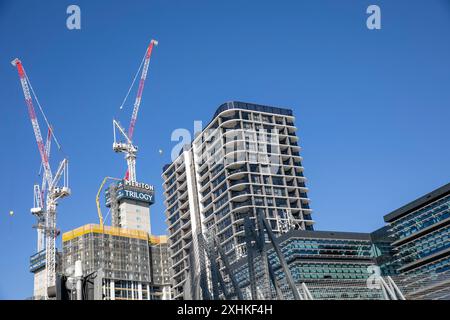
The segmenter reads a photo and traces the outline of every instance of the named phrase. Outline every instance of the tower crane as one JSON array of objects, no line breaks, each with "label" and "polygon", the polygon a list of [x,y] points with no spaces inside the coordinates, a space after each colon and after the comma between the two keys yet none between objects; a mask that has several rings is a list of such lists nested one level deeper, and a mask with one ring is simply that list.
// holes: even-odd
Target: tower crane
[{"label": "tower crane", "polygon": [[[114,137],[113,150],[117,153],[125,153],[125,158],[127,162],[127,172],[125,178],[126,179],[132,182],[136,182],[136,157],[138,149],[133,143],[132,140],[136,122],[145,82],[147,75],[152,51],[153,47],[158,45],[157,41],[152,39],[145,53],[141,76],[137,93],[133,108],[131,119],[127,134],[118,121],[113,120],[113,127]],[[125,138],[125,142],[118,142],[116,139],[116,131]],[[125,101],[128,95],[128,93],[124,100]],[[134,82],[133,82],[131,86],[133,86]],[[128,92],[130,92],[131,88]]]},{"label": "tower crane", "polygon": [[[38,183],[34,185],[34,205],[32,209],[31,208],[31,213],[36,216],[37,220],[37,225],[35,226],[37,230],[37,252],[44,250],[45,243],[44,240],[44,229],[45,225],[44,206],[44,198],[47,185],[46,180],[45,174],[44,173],[41,186],[40,187]],[[45,147],[45,152],[48,160],[50,157],[51,144],[52,134],[51,128],[48,128],[48,132]],[[42,161],[41,163],[40,174],[42,169]]]},{"label": "tower crane", "polygon": [[[34,190],[34,198],[35,206],[30,211],[38,217],[38,231],[42,229],[45,237],[46,288],[45,298],[48,299],[55,296],[56,274],[56,238],[58,233],[56,227],[56,217],[58,200],[65,197],[69,196],[71,192],[68,186],[68,159],[62,159],[55,174],[52,173],[49,161],[50,143],[51,137],[54,136],[52,131],[44,114],[44,117],[49,128],[48,144],[44,145],[39,124],[33,104],[31,92],[42,111],[22,64],[20,60],[16,58],[10,63],[17,68],[27,107],[40,155],[44,173],[42,187],[35,185]],[[63,180],[60,186],[61,179]],[[42,246],[42,243],[37,245]]]}]

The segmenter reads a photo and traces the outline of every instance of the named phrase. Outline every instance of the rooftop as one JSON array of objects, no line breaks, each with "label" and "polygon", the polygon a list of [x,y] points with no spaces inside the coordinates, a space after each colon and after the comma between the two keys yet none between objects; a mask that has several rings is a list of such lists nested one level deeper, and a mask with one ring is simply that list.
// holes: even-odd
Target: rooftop
[{"label": "rooftop", "polygon": [[151,235],[146,232],[141,230],[137,230],[107,226],[103,226],[95,224],[88,224],[64,233],[62,237],[62,241],[65,242],[89,233],[106,234],[116,236],[146,240],[147,240],[152,244],[159,244],[167,242],[167,236],[165,235],[159,236]]},{"label": "rooftop", "polygon": [[384,216],[384,222],[391,222],[404,216],[421,207],[425,206],[446,195],[450,193],[450,183],[445,185],[407,204],[399,208]]},{"label": "rooftop", "polygon": [[280,243],[288,239],[293,238],[301,238],[322,239],[347,240],[370,240],[370,233],[352,232],[330,231],[304,230],[290,230],[290,231],[282,235],[277,239]]},{"label": "rooftop", "polygon": [[[217,108],[212,119],[205,128],[209,126],[214,119],[221,113],[226,110],[239,109],[276,114],[287,116],[293,116],[293,110],[286,108],[276,107],[245,102],[235,101],[231,101],[222,104]],[[170,166],[173,162],[163,166],[162,172],[165,172]],[[186,149],[186,144],[180,151],[179,156]]]},{"label": "rooftop", "polygon": [[288,116],[293,116],[293,112],[291,109],[276,107],[269,106],[257,104],[237,101],[230,101],[232,102],[227,102],[219,106],[214,114],[213,119],[217,117],[220,113],[226,110],[235,109],[243,109],[251,111],[263,112],[283,115]]}]

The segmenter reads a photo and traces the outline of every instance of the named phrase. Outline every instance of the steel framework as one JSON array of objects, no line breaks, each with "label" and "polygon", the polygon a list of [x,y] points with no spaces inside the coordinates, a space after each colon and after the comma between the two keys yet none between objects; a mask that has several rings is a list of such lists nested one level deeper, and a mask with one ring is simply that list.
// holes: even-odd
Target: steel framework
[{"label": "steel framework", "polygon": [[[256,300],[263,299],[275,299],[292,298],[297,300],[312,299],[312,296],[304,282],[299,290],[295,283],[284,256],[267,221],[261,214],[257,214],[255,227],[249,217],[244,217],[244,225],[246,244],[246,253],[248,264],[250,289],[245,287],[246,295],[235,277],[235,272],[229,262],[229,258],[223,249],[215,233],[198,234],[199,252],[195,252],[192,244],[189,258],[191,271],[185,286],[185,299],[202,299],[206,300],[231,299],[237,299],[241,300],[248,299]],[[268,260],[266,245],[266,236],[275,249],[276,254],[281,264],[287,283],[282,285],[275,275],[274,271]],[[194,265],[196,260],[194,255],[198,256],[199,266]],[[258,273],[255,267],[255,260],[258,260]],[[261,284],[258,288],[257,283]]]},{"label": "steel framework", "polygon": [[[16,58],[11,62],[13,66],[17,67],[18,72],[33,129],[41,159],[42,166],[44,170],[44,176],[41,189],[38,185],[34,185],[34,207],[30,210],[38,219],[37,230],[38,228],[38,250],[43,248],[43,244],[42,235],[45,235],[46,263],[46,285],[47,287],[45,299],[56,296],[56,238],[58,234],[56,226],[56,217],[58,200],[71,194],[68,185],[68,160],[63,158],[54,176],[52,172],[49,161],[50,141],[54,136],[45,116],[44,117],[49,128],[49,134],[46,145],[44,145],[39,124],[33,104],[31,93],[32,92],[43,114],[43,112],[35,95],[22,64],[20,60]],[[62,178],[63,180],[62,186],[58,186]]]}]

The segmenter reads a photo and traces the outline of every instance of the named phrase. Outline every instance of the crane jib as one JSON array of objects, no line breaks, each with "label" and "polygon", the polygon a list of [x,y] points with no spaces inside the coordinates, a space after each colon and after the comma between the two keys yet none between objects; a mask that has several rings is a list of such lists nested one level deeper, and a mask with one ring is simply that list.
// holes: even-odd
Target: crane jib
[{"label": "crane jib", "polygon": [[139,85],[135,101],[129,128],[128,132],[128,136],[131,141],[134,133],[134,130],[137,119],[138,112],[141,101],[146,78],[148,73],[148,69],[151,55],[153,47],[156,42],[153,39],[148,46],[146,55],[139,84]]}]

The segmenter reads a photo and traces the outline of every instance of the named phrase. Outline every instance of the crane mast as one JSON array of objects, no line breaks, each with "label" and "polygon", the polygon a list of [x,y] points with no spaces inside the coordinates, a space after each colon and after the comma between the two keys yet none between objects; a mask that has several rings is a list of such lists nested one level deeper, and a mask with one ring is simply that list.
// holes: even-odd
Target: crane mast
[{"label": "crane mast", "polygon": [[36,216],[37,222],[36,226],[37,232],[37,252],[43,251],[45,244],[44,239],[44,235],[45,217],[44,212],[43,193],[40,188],[38,184],[34,184],[34,207],[30,210],[33,215]]},{"label": "crane mast", "polygon": [[[44,174],[42,181],[41,187],[37,184],[34,185],[34,205],[31,210],[32,214],[36,216],[37,220],[37,225],[35,226],[37,230],[37,252],[41,252],[45,247],[44,236],[45,223],[44,208],[44,199],[46,192],[47,185],[47,181]],[[48,130],[47,138],[45,146],[45,151],[48,159],[50,159],[51,141],[52,136],[51,127]],[[41,161],[41,166],[39,174],[41,173],[42,165]]]},{"label": "crane mast", "polygon": [[[47,299],[55,295],[56,275],[56,238],[58,233],[56,227],[56,210],[59,199],[70,195],[70,190],[68,186],[68,160],[63,158],[54,177],[49,163],[50,143],[47,139],[47,145],[44,145],[40,128],[32,100],[29,82],[22,64],[20,60],[16,58],[11,62],[13,66],[17,67],[18,72],[33,129],[41,159],[44,175],[41,189],[38,184],[34,186],[34,206],[31,211],[38,219],[38,250],[43,247],[42,232],[45,237],[45,248],[46,288],[45,298]],[[53,135],[50,128],[48,140]],[[60,188],[59,183],[63,177],[63,184]]]},{"label": "crane mast", "polygon": [[[128,134],[115,119],[113,122],[114,139],[113,150],[117,152],[125,153],[125,158],[127,162],[127,167],[126,179],[132,182],[136,182],[136,155],[138,150],[137,146],[133,145],[132,140],[138,113],[142,98],[144,86],[148,71],[153,46],[157,46],[158,42],[152,39],[146,51],[137,93],[133,108],[131,119],[128,131]],[[117,142],[116,137],[116,130],[125,138],[125,142]]]}]

